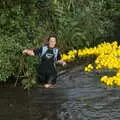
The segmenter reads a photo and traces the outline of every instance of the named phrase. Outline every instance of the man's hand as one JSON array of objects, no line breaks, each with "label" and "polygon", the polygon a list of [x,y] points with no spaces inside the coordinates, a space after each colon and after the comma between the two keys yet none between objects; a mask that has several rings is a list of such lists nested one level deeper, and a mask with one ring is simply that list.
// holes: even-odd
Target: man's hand
[{"label": "man's hand", "polygon": [[23,53],[24,54],[26,54],[28,50],[27,49],[23,50],[22,54]]},{"label": "man's hand", "polygon": [[62,66],[66,66],[67,63],[66,62],[62,60],[58,60],[57,63],[61,64]]},{"label": "man's hand", "polygon": [[33,50],[31,50],[25,49],[25,51],[24,49],[22,53],[25,54],[27,54],[33,56],[34,56],[34,54]]},{"label": "man's hand", "polygon": [[64,60],[62,63],[62,66],[66,66],[67,64]]}]

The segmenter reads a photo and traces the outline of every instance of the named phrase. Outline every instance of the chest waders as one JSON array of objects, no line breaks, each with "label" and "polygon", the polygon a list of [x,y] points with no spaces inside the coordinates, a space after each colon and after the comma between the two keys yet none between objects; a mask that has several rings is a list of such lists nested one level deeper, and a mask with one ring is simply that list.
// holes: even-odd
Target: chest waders
[{"label": "chest waders", "polygon": [[[40,78],[43,84],[47,84],[48,83],[52,84],[56,84],[57,73],[53,74],[45,75],[40,75],[41,77]],[[55,70],[56,68],[55,60],[56,62],[57,60],[57,58],[59,50],[57,48],[53,48],[54,59],[54,63],[53,63]],[[43,46],[42,49],[42,53],[38,55],[40,55],[40,57],[42,57],[46,54],[48,49],[49,49],[48,46]]]}]

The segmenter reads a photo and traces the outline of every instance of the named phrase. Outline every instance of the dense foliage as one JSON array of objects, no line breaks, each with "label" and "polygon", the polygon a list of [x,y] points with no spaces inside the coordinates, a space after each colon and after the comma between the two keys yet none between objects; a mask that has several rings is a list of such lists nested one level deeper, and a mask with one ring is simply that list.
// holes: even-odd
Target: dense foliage
[{"label": "dense foliage", "polygon": [[0,80],[6,81],[11,75],[16,77],[23,77],[22,82],[26,89],[35,84],[36,68],[39,58],[35,57],[26,56],[22,55],[22,50],[27,48],[31,48],[31,49],[39,47],[41,42],[43,38],[52,33],[56,33],[58,37],[59,47],[64,51],[76,48],[81,48],[93,46],[106,40],[110,40],[111,41],[115,39],[119,39],[120,35],[118,31],[120,30],[119,20],[120,16],[120,5],[118,0],[78,0],[29,0],[5,0],[0,2]]}]

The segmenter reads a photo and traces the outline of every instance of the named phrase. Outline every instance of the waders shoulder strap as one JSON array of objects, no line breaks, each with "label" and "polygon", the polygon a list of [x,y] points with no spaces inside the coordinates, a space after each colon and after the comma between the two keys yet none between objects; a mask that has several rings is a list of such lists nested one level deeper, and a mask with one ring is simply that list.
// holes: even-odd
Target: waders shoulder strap
[{"label": "waders shoulder strap", "polygon": [[41,57],[47,52],[48,48],[47,46],[43,46],[42,48],[42,52]]},{"label": "waders shoulder strap", "polygon": [[53,52],[55,56],[55,60],[57,60],[58,53],[58,49],[56,47],[55,49],[54,47]]},{"label": "waders shoulder strap", "polygon": [[[47,52],[48,48],[48,46],[43,46],[42,48],[42,52],[41,57]],[[53,52],[55,56],[55,60],[57,60],[58,52],[59,50],[57,48],[53,48]]]}]

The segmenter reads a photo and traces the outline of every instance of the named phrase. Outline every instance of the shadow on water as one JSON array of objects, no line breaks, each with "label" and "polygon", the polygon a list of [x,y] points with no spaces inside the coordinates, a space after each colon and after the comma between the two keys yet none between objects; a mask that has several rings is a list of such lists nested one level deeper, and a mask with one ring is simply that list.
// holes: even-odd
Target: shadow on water
[{"label": "shadow on water", "polygon": [[72,72],[66,73],[66,74],[59,77],[57,83],[57,88],[51,89],[35,88],[30,90],[29,93],[20,88],[0,88],[0,120],[59,120],[71,120],[120,120],[120,89],[118,88],[111,87],[107,87],[100,83],[99,81],[100,75],[95,73],[88,73],[80,72],[79,69]]}]

